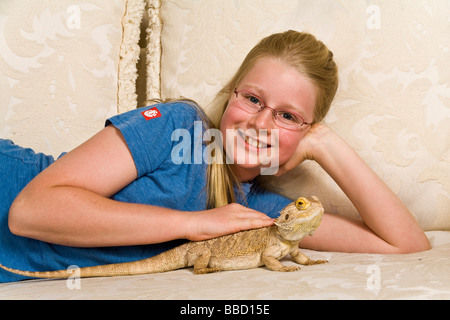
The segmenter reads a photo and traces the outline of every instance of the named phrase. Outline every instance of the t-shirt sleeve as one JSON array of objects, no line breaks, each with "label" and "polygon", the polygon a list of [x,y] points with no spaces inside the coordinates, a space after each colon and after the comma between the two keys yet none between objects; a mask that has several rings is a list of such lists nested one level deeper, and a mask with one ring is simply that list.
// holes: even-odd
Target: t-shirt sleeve
[{"label": "t-shirt sleeve", "polygon": [[141,177],[148,173],[153,172],[171,155],[171,151],[175,142],[172,139],[172,133],[177,129],[184,129],[192,127],[195,121],[199,120],[198,113],[193,106],[182,102],[167,103],[155,105],[148,107],[136,109],[110,118],[106,121],[105,126],[114,125],[122,134],[132,155],[138,173],[138,177]]},{"label": "t-shirt sleeve", "polygon": [[252,187],[247,197],[247,202],[249,207],[255,210],[262,212],[266,214],[272,218],[277,218],[283,208],[293,201],[290,199],[276,193],[267,190],[262,188],[256,183]]}]

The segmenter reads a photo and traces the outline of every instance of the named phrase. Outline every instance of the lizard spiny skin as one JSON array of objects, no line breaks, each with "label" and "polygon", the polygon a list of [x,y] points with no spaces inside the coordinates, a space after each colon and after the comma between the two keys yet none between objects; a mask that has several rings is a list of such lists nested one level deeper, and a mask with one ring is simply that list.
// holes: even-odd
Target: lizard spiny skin
[{"label": "lizard spiny skin", "polygon": [[[320,224],[324,209],[319,200],[315,197],[308,199],[300,197],[282,210],[274,226],[244,231],[203,241],[189,242],[150,258],[132,262],[86,267],[78,270],[80,277],[100,277],[134,275],[164,272],[194,266],[194,274],[200,274],[228,270],[234,270],[255,268],[266,265],[272,271],[294,271],[299,270],[299,266],[285,266],[278,261],[289,253],[296,263],[306,265],[326,263],[326,260],[311,260],[299,251],[298,244],[304,237],[313,233]],[[69,278],[72,274],[65,270],[37,272],[17,270],[0,265],[0,267],[10,272],[30,277],[43,278]]]}]

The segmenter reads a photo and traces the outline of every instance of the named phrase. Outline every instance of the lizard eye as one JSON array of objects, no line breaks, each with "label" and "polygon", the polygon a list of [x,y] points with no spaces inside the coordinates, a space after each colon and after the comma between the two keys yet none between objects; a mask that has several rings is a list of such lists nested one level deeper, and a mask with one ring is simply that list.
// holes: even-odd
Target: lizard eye
[{"label": "lizard eye", "polygon": [[288,220],[289,218],[289,214],[286,214],[285,216],[285,220]]},{"label": "lizard eye", "polygon": [[300,210],[305,210],[310,207],[310,202],[306,199],[307,198],[301,197],[297,199],[295,203],[297,209]]}]

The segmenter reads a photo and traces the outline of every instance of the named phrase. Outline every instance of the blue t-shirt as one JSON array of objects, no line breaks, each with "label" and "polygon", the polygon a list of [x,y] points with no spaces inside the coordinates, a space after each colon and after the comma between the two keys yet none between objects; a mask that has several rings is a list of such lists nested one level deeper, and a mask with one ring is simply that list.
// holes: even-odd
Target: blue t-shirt
[{"label": "blue t-shirt", "polygon": [[[134,110],[112,117],[106,121],[106,125],[112,125],[119,129],[123,136],[133,157],[139,177],[112,197],[119,201],[154,205],[186,211],[197,211],[206,209],[206,174],[207,164],[199,159],[205,147],[201,140],[204,129],[197,109],[187,103],[173,102]],[[30,271],[41,271],[65,269],[72,265],[81,267],[139,260],[153,256],[180,244],[186,240],[177,240],[159,244],[117,247],[83,248],[63,246],[13,235],[8,228],[8,211],[13,200],[28,182],[53,162],[53,158],[15,145],[9,140],[0,140],[0,176],[5,177],[0,183],[0,263],[11,268]],[[242,187],[245,196],[245,200],[237,195],[240,203],[275,218],[279,213],[291,200],[262,189],[256,184],[245,183]],[[23,280],[28,278],[0,270],[0,282],[6,282]]]}]

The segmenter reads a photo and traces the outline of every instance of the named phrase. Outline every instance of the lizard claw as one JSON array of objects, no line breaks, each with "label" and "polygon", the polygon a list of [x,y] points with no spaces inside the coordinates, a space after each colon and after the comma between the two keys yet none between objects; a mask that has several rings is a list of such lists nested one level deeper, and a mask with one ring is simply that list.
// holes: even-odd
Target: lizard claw
[{"label": "lizard claw", "polygon": [[299,271],[301,268],[299,266],[293,265],[289,265],[291,266],[282,266],[284,267],[279,270],[279,271],[284,272],[290,272]]},{"label": "lizard claw", "polygon": [[211,268],[205,267],[207,268],[194,268],[194,274],[205,274],[210,273],[219,272],[222,270],[219,268]]},{"label": "lizard claw", "polygon": [[319,264],[328,263],[328,260],[309,260],[309,261],[304,264],[307,265],[312,265]]}]

